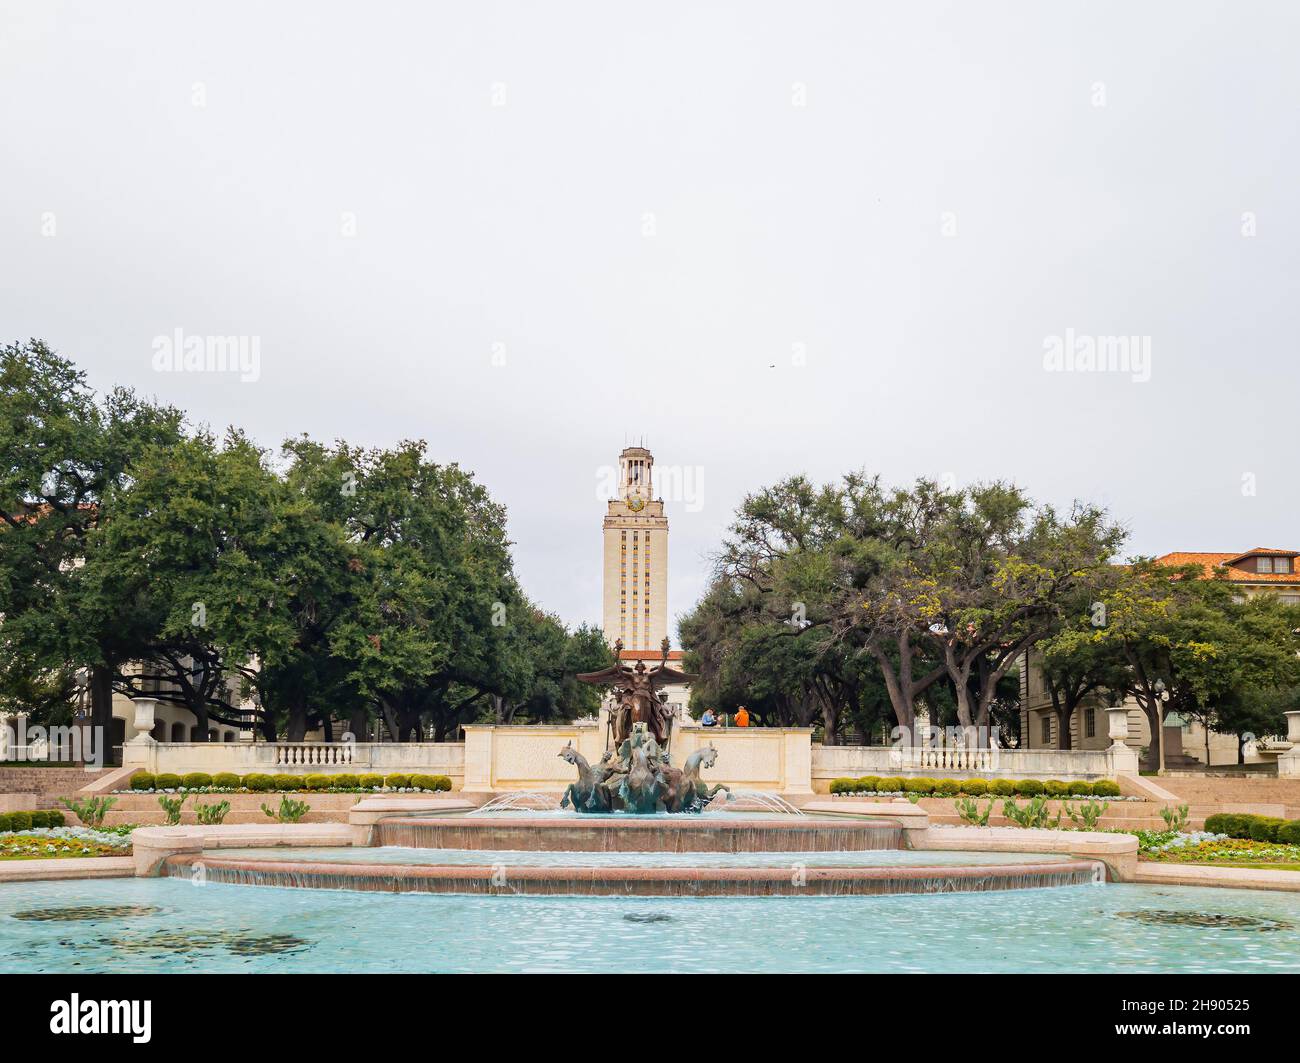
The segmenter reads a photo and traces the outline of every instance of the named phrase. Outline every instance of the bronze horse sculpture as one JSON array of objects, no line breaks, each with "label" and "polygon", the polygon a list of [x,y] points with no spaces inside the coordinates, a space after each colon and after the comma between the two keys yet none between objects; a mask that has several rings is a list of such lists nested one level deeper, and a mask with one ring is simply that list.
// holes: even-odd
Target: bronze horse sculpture
[{"label": "bronze horse sculpture", "polygon": [[673,768],[646,725],[637,723],[616,754],[607,751],[595,768],[569,743],[557,755],[578,769],[578,780],[567,787],[561,801],[561,808],[573,807],[575,811],[594,813],[621,811],[635,814],[664,813],[699,813],[720,791],[731,792],[725,785],[710,786],[700,778],[700,771],[715,764],[718,752],[711,744],[695,751],[688,756],[682,769]]},{"label": "bronze horse sculpture", "polygon": [[721,783],[711,787],[700,778],[700,769],[714,766],[718,753],[717,749],[711,744],[698,750],[688,756],[667,803],[670,811],[687,812],[699,812],[720,792],[726,792],[730,799],[731,789]]}]

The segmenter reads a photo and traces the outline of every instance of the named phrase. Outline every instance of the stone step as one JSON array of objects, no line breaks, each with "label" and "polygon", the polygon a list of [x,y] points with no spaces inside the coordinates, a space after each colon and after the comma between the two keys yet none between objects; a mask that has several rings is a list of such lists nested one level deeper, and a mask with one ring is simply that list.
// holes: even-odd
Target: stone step
[{"label": "stone step", "polygon": [[[279,807],[283,795],[279,793],[201,793],[185,795],[184,808],[191,808],[196,801],[203,804],[214,804],[224,800],[229,802],[232,809],[249,809],[260,812],[262,803],[274,808]],[[332,809],[346,811],[359,801],[370,795],[349,793],[295,793],[287,795],[293,800],[306,802],[313,810]],[[157,794],[120,793],[104,795],[115,799],[113,811],[160,811]],[[175,797],[182,795],[165,795]]]},{"label": "stone step", "polygon": [[[165,813],[158,807],[150,810],[120,811],[116,809],[107,812],[104,822],[106,826],[119,826],[127,824],[146,825],[164,825],[166,820]],[[257,808],[232,809],[222,821],[226,824],[270,824],[276,822]],[[349,812],[345,809],[324,809],[309,811],[301,822],[316,823],[347,823]],[[181,812],[181,824],[198,824],[197,815],[187,807]],[[69,822],[74,823],[76,818],[69,813]]]},{"label": "stone step", "polygon": [[[1142,830],[1165,830],[1166,826],[1163,820],[1157,816],[1112,819],[1108,813],[1099,820],[1098,829],[1131,831]],[[962,825],[962,821],[957,814],[931,813],[931,823],[935,825],[951,826]],[[1010,820],[996,813],[989,820],[989,826],[1016,826]],[[1189,819],[1189,829],[1198,830],[1203,828],[1203,821],[1194,816]],[[1073,825],[1066,816],[1062,818],[1061,829],[1070,829]]]},{"label": "stone step", "polygon": [[7,767],[0,766],[0,793],[72,793],[115,769],[105,769],[85,770],[81,768]]}]

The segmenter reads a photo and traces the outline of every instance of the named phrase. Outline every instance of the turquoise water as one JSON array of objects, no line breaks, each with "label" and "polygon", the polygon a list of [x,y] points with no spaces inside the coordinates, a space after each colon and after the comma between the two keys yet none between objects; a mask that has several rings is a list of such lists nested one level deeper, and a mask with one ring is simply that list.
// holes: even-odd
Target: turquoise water
[{"label": "turquoise water", "polygon": [[743,867],[840,866],[991,865],[1062,862],[1074,859],[1067,854],[988,853],[936,851],[884,850],[808,852],[695,852],[673,853],[536,851],[432,849],[396,846],[299,848],[271,847],[220,850],[212,855],[222,858],[281,861],[320,861],[334,863],[542,866],[588,867]]},{"label": "turquoise water", "polygon": [[[865,972],[1300,972],[1300,894],[1126,885],[1086,886],[988,893],[832,898],[671,898],[472,897],[380,894],[229,886],[168,879],[123,879],[0,885],[0,955],[8,972],[443,972],[608,971],[707,972],[786,971]],[[18,917],[24,912],[59,915],[52,921]],[[127,907],[123,912],[96,911],[94,906]]]}]

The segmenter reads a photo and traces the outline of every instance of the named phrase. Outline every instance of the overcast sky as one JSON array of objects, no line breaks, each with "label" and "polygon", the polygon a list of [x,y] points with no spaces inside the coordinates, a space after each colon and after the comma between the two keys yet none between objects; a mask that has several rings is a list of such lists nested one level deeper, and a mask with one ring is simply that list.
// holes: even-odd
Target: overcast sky
[{"label": "overcast sky", "polygon": [[[1300,323],[1300,6],[1290,3],[697,2],[611,3],[0,3],[0,319],[5,340],[39,336],[84,367],[96,388],[122,383],[187,409],[196,423],[241,425],[267,446],[297,432],[377,446],[422,437],[437,460],[462,462],[508,507],[518,572],[529,595],[570,622],[600,619],[600,474],[629,439],[645,437],[659,464],[684,469],[691,500],[670,501],[670,616],[689,610],[708,576],[708,559],[743,494],[797,471],[825,480],[861,466],[892,481],[1011,478],[1045,501],[1101,501],[1132,528],[1131,553],[1300,546],[1296,441]],[[156,336],[255,337],[261,354],[256,381],[231,373],[155,371]],[[1130,336],[1129,362],[1105,372],[1049,363],[1049,352]]]}]

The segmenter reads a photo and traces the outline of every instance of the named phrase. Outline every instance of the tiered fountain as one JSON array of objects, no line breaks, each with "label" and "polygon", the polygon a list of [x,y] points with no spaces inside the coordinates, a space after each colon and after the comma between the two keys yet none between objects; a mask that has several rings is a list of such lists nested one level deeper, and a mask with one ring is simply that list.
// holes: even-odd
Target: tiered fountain
[{"label": "tiered fountain", "polygon": [[717,787],[708,787],[698,776],[718,755],[711,747],[693,753],[681,770],[673,767],[649,726],[637,720],[624,740],[593,769],[569,744],[558,754],[578,768],[579,780],[568,787],[558,807],[543,795],[517,795],[483,815],[393,815],[376,821],[363,848],[326,850],[235,851],[170,856],[164,863],[163,874],[192,877],[199,862],[207,881],[260,885],[425,893],[709,896],[785,895],[790,896],[949,892],[1077,884],[1099,880],[1097,861],[1029,855],[1010,860],[905,850],[903,825],[892,817],[808,816],[797,812],[730,812]]}]

